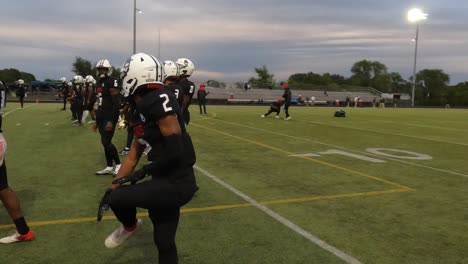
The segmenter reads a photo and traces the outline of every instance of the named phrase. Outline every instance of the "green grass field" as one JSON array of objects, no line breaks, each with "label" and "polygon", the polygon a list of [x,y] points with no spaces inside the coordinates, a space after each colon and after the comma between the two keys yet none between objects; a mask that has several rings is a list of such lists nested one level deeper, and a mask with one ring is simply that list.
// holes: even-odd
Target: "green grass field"
[{"label": "green grass field", "polygon": [[[189,127],[197,152],[197,179],[201,188],[199,193],[183,210],[177,237],[180,263],[214,264],[225,263],[243,264],[250,263],[352,263],[351,257],[362,263],[468,263],[468,111],[438,109],[349,109],[347,118],[333,118],[334,108],[291,108],[292,120],[287,121],[273,117],[259,118],[268,107],[224,106],[208,106],[209,115],[200,116],[196,108],[192,106],[192,121]],[[89,126],[72,128],[69,111],[59,111],[59,104],[40,104],[8,113],[3,122],[4,134],[8,142],[7,166],[10,185],[18,192],[25,215],[38,236],[35,242],[0,246],[0,263],[156,263],[157,254],[152,240],[152,225],[143,212],[144,229],[119,249],[109,250],[104,247],[104,238],[119,225],[108,211],[106,220],[98,224],[94,219],[99,199],[112,180],[111,176],[95,176],[94,172],[106,166],[98,135]],[[14,230],[5,210],[0,209],[0,236],[8,235]],[[247,201],[209,177],[216,177],[264,206]],[[117,131],[115,145],[121,150],[126,136],[124,131]],[[6,113],[17,108],[18,104],[12,103],[3,111]],[[309,235],[331,246],[327,250]],[[296,229],[286,226],[284,222],[293,223]],[[275,212],[267,215],[265,207]],[[342,252],[341,257],[333,253]]]}]

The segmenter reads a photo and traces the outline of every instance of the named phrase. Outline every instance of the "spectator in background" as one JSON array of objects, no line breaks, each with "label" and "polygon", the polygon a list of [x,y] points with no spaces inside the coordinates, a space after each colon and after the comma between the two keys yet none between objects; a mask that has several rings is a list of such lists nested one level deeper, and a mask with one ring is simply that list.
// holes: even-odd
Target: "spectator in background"
[{"label": "spectator in background", "polygon": [[350,107],[350,99],[349,94],[346,98],[346,106],[349,107]]},{"label": "spectator in background", "polygon": [[315,96],[312,96],[311,99],[311,105],[314,106],[315,104]]},{"label": "spectator in background", "polygon": [[0,109],[3,109],[6,105],[6,87],[2,84],[4,83],[0,81]]},{"label": "spectator in background", "polygon": [[358,96],[355,96],[354,99],[354,107],[357,108],[358,106]]},{"label": "spectator in background", "polygon": [[335,103],[336,107],[339,107],[340,105],[340,100],[338,99],[336,99]]},{"label": "spectator in background", "polygon": [[202,114],[202,107],[203,105],[203,110],[204,114],[207,114],[206,109],[206,97],[209,93],[205,90],[205,84],[203,83],[201,83],[199,87],[199,89],[197,93],[197,97],[199,105],[200,110],[200,114]]},{"label": "spectator in background", "polygon": [[377,107],[376,106],[376,97],[374,97],[373,102],[373,108]]},{"label": "spectator in background", "polygon": [[324,91],[323,95],[324,93],[324,96],[328,96],[328,95],[327,91]]},{"label": "spectator in background", "polygon": [[16,96],[19,100],[21,105],[21,108],[23,108],[24,102],[24,98],[26,95],[26,89],[24,85],[24,81],[21,79],[20,78],[17,82],[16,92]]}]

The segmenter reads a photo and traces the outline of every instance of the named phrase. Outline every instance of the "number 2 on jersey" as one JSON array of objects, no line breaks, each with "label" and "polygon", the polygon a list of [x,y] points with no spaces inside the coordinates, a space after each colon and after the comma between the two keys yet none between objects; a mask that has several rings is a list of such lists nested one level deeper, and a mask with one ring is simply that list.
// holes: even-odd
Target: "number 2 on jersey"
[{"label": "number 2 on jersey", "polygon": [[172,111],[172,107],[168,107],[167,105],[169,102],[169,96],[166,94],[160,94],[160,98],[165,98],[165,101],[163,103],[163,107],[165,112],[167,112]]}]

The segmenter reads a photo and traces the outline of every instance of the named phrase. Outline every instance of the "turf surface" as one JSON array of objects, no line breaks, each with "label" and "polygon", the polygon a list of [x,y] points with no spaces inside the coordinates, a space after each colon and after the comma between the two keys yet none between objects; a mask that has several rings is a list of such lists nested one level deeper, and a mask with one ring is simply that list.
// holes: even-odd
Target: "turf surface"
[{"label": "turf surface", "polygon": [[[222,180],[323,241],[364,263],[468,263],[468,193],[467,151],[468,145],[468,111],[438,109],[346,109],[348,118],[332,118],[334,108],[291,108],[292,120],[287,121],[273,117],[261,118],[267,107],[221,106],[208,106],[209,115],[199,115],[194,107],[189,127],[197,152],[197,166]],[[154,263],[157,255],[152,240],[152,227],[148,218],[143,215],[144,229],[121,248],[109,250],[104,247],[103,240],[119,224],[112,218],[97,224],[93,219],[99,199],[111,180],[111,176],[95,176],[95,171],[102,169],[105,164],[99,137],[89,126],[71,127],[70,111],[61,111],[58,104],[27,105],[27,109],[17,110],[18,104],[12,103],[4,110],[3,130],[8,143],[7,165],[10,184],[18,193],[28,220],[37,234],[36,242],[0,246],[1,263]],[[197,177],[201,190],[183,210],[178,235],[179,263],[347,263],[341,259],[302,236],[204,175],[197,170]],[[0,210],[0,236],[12,233],[11,221],[4,210]],[[115,144],[120,149],[124,144],[126,131],[116,131]],[[401,151],[407,151],[429,155],[430,159],[410,159],[397,156],[418,157]],[[379,148],[390,157],[369,153],[367,148]],[[332,150],[341,151],[341,155],[324,153]],[[371,162],[362,158],[370,158],[381,162]],[[362,155],[357,158],[344,154]]]}]

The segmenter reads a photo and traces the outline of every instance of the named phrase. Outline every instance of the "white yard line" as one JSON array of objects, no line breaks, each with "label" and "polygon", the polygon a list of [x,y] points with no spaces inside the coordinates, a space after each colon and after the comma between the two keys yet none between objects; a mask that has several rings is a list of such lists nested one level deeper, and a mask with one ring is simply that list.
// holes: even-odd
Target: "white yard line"
[{"label": "white yard line", "polygon": [[[7,112],[1,115],[4,117],[5,117],[9,114],[18,110],[23,109],[19,107],[19,108],[14,109]],[[24,109],[34,106],[35,106],[34,104],[32,105],[30,105],[23,108]]]},{"label": "white yard line", "polygon": [[414,166],[428,169],[445,173],[464,177],[468,178],[468,175],[447,170],[433,167],[419,164],[407,161],[397,159],[388,157],[385,157],[370,153],[338,146],[317,141],[306,138],[304,138],[293,136],[283,133],[275,132],[250,126],[240,124],[232,122],[216,119],[218,121],[238,126],[247,128],[272,134],[278,135],[295,139],[309,142],[321,145],[328,146],[358,153],[381,158]]},{"label": "white yard line", "polygon": [[303,229],[289,220],[280,215],[269,208],[261,204],[257,201],[242,192],[213,175],[207,171],[203,169],[198,166],[194,166],[194,168],[209,178],[222,186],[235,194],[265,213],[277,221],[289,228],[318,246],[323,249],[333,254],[347,263],[352,264],[361,264],[361,262],[355,258],[334,247],[322,240]]},{"label": "white yard line", "polygon": [[328,123],[322,122],[318,122],[302,120],[295,120],[306,123],[323,125],[337,127],[341,128],[357,130],[362,131],[371,132],[390,135],[419,139],[424,140],[437,142],[457,145],[464,146],[468,146],[468,143],[451,142],[451,141],[440,140],[428,138],[414,136],[410,135],[395,133],[388,132],[376,130],[360,128],[353,127],[347,126],[336,125]]}]

